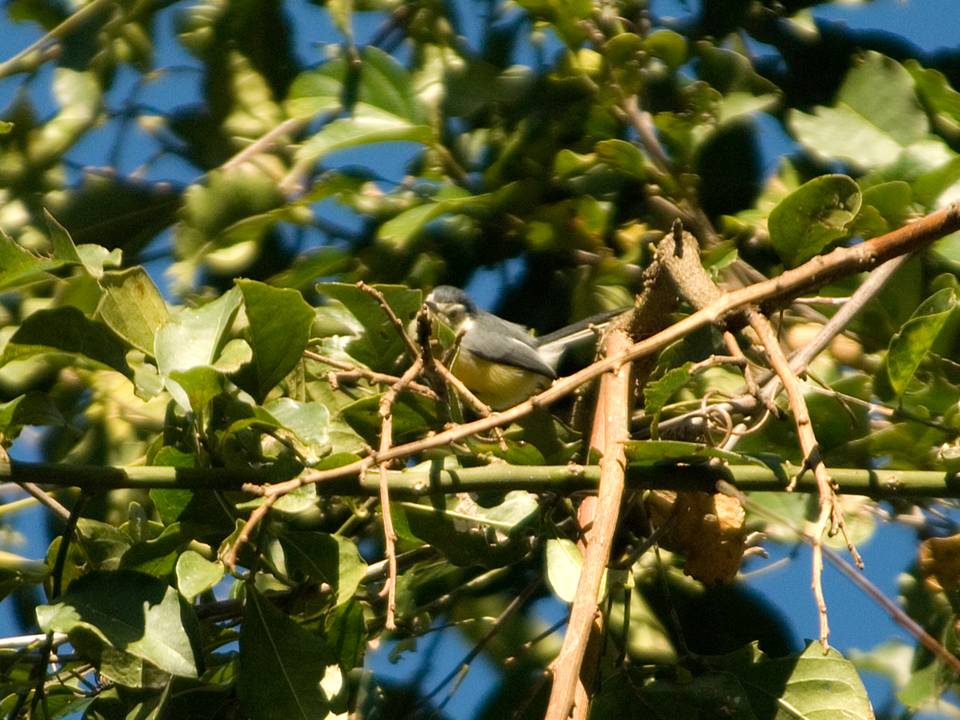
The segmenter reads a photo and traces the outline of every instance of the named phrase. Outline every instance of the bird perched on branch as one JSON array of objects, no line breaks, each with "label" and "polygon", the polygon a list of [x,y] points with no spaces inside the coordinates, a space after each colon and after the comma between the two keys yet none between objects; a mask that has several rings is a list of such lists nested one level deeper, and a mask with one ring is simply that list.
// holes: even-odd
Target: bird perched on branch
[{"label": "bird perched on branch", "polygon": [[565,351],[574,345],[596,337],[596,327],[623,312],[623,308],[599,314],[539,337],[535,336],[525,327],[479,309],[465,291],[452,286],[442,285],[435,288],[426,298],[425,304],[433,316],[457,334],[459,341],[450,369],[478,398],[497,411],[521,402],[546,387],[557,377],[556,369]]}]

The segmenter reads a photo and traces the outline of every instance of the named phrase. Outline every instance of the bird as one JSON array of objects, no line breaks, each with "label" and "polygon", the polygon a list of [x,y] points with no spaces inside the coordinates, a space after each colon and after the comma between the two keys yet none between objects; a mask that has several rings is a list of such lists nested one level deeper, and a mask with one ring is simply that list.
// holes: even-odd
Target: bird
[{"label": "bird", "polygon": [[441,285],[434,288],[424,300],[430,314],[452,330],[460,338],[450,371],[482,401],[495,410],[503,410],[523,401],[548,386],[557,376],[556,369],[565,351],[573,345],[596,336],[596,326],[623,312],[625,308],[604,312],[540,337],[534,336],[528,328],[481,310],[465,291],[453,286]]}]

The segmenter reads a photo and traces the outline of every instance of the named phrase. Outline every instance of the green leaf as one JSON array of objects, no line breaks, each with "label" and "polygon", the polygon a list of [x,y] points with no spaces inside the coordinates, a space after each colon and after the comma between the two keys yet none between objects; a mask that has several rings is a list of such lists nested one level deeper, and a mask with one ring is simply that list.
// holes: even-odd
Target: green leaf
[{"label": "green leaf", "polygon": [[[409,243],[427,223],[447,213],[482,211],[489,209],[495,199],[495,195],[491,193],[473,195],[457,190],[451,190],[446,196],[405,210],[381,225],[377,233],[377,240],[399,251],[409,250]],[[507,186],[500,191],[508,190]]]},{"label": "green leaf", "polygon": [[29,425],[61,426],[65,424],[64,418],[54,402],[48,395],[33,390],[0,405],[0,438],[5,446],[18,437],[23,427]]},{"label": "green leaf", "polygon": [[913,194],[910,184],[903,181],[891,181],[873,185],[863,191],[862,202],[863,207],[869,206],[875,208],[886,222],[889,229],[897,228],[904,224],[910,213]]},{"label": "green leaf", "polygon": [[681,441],[644,441],[630,441],[624,444],[625,453],[629,463],[648,464],[665,461],[703,461],[713,458],[721,459],[734,464],[749,464],[758,462],[742,454],[723,450],[705,444]]},{"label": "green leaf", "polygon": [[186,550],[177,558],[176,567],[177,586],[182,595],[190,601],[202,593],[210,590],[220,582],[224,575],[224,567],[221,562],[208,560],[198,553],[192,550]]},{"label": "green leaf", "polygon": [[392,141],[405,141],[421,143],[429,143],[433,136],[431,129],[425,125],[414,124],[403,118],[375,108],[358,104],[352,117],[339,119],[328,124],[308,139],[300,146],[295,155],[296,163],[302,164],[316,161],[334,151],[376,143]]},{"label": "green leaf", "polygon": [[402,250],[408,247],[409,243],[423,227],[433,220],[449,212],[450,208],[444,202],[428,202],[405,210],[381,225],[377,233],[378,240],[393,248]]},{"label": "green leaf", "polygon": [[312,288],[318,278],[335,276],[350,268],[353,263],[352,255],[339,248],[331,247],[323,247],[300,256],[286,269],[267,279],[268,284],[278,287],[285,287],[305,291]]},{"label": "green leaf", "polygon": [[61,262],[50,259],[37,257],[21,246],[0,229],[0,290],[6,290],[15,289],[36,281],[51,278],[48,272],[62,266]]},{"label": "green leaf", "polygon": [[960,157],[957,157],[934,169],[919,175],[913,183],[913,194],[917,201],[928,209],[932,209],[940,204],[940,198],[950,191],[949,195],[953,195],[952,191],[960,181]]},{"label": "green leaf", "polygon": [[97,316],[116,333],[134,347],[152,357],[155,348],[154,341],[156,332],[166,321],[169,315],[166,304],[160,292],[144,269],[138,266],[126,270],[103,273],[100,279],[103,294],[97,310]]},{"label": "green leaf", "polygon": [[108,250],[103,246],[91,244],[77,246],[66,229],[56,220],[50,212],[44,209],[44,217],[49,229],[55,258],[66,264],[80,264],[93,278],[99,278],[103,274],[105,265],[118,266],[122,263],[122,253],[120,249]]},{"label": "green leaf", "polygon": [[952,288],[944,288],[924,300],[898,332],[891,339],[883,367],[885,382],[881,382],[877,388],[878,392],[888,390],[898,397],[903,394],[920,365],[933,345],[957,304],[956,291]]},{"label": "green leaf", "polygon": [[644,42],[644,46],[651,55],[660,59],[670,68],[675,70],[686,61],[688,52],[687,39],[682,35],[671,30],[661,28],[649,33]]},{"label": "green leaf", "polygon": [[554,595],[567,604],[571,604],[575,598],[583,561],[582,553],[576,543],[566,538],[552,538],[547,540],[544,555],[546,567],[546,580]]},{"label": "green leaf", "polygon": [[134,543],[129,535],[111,524],[87,518],[80,518],[77,525],[77,532],[85,557],[93,568],[99,570],[118,570],[122,556]]},{"label": "green leaf", "polygon": [[343,58],[337,58],[322,65],[318,68],[300,73],[292,82],[285,105],[286,112],[292,117],[311,117],[323,112],[331,112],[340,109],[347,63]]},{"label": "green leaf", "polygon": [[176,401],[185,409],[191,409],[186,393],[171,377],[171,373],[212,364],[228,330],[239,308],[242,297],[239,289],[234,288],[217,299],[197,309],[182,309],[174,313],[156,333],[154,355],[157,359],[158,369],[165,380],[166,385]]},{"label": "green leaf", "polygon": [[824,175],[809,181],[783,199],[770,213],[768,223],[771,244],[785,264],[789,267],[796,266],[818,254],[831,243],[848,236],[847,227],[855,218],[861,207],[862,196],[856,183],[846,175]]},{"label": "green leaf", "polygon": [[696,43],[697,66],[698,76],[722,94],[740,92],[752,95],[763,95],[779,92],[779,88],[772,82],[758,73],[755,69],[749,57],[742,53],[701,40]]},{"label": "green leaf", "polygon": [[330,12],[330,17],[337,28],[350,43],[353,44],[353,0],[330,0],[327,3],[327,8]]},{"label": "green leaf", "polygon": [[187,398],[187,407],[195,413],[204,413],[209,403],[223,391],[224,378],[221,372],[211,366],[199,366],[187,370],[171,372],[168,377],[180,388]]},{"label": "green leaf", "polygon": [[[257,231],[270,225],[256,222],[252,232],[237,229],[238,223],[254,216],[259,216],[286,205],[286,200],[280,190],[275,177],[253,163],[246,163],[228,172],[218,170],[208,173],[203,184],[195,183],[184,192],[180,223],[175,226],[175,249],[184,262],[196,264],[212,252],[239,245],[241,252],[249,249],[244,247],[244,241],[255,240],[252,255],[257,251],[255,242],[261,238]],[[223,232],[233,227],[232,237]]]},{"label": "green leaf", "polygon": [[363,605],[357,601],[350,601],[335,608],[327,617],[325,624],[325,629],[327,642],[336,657],[341,667],[347,670],[362,666],[367,640],[366,624],[364,620]]},{"label": "green leaf", "polygon": [[27,317],[10,339],[0,359],[0,365],[45,353],[65,353],[78,355],[132,377],[133,373],[125,358],[126,346],[105,326],[89,319],[79,310],[73,307],[66,306],[36,312]]},{"label": "green leaf", "polygon": [[646,176],[646,158],[642,151],[633,143],[617,139],[610,139],[596,143],[595,150],[597,158],[613,168],[634,179],[643,180]]},{"label": "green leaf", "polygon": [[235,376],[236,382],[261,402],[266,396],[299,362],[306,347],[314,317],[314,311],[297,290],[277,288],[253,280],[240,280],[236,282],[242,294],[247,318],[249,322],[249,343],[253,352],[253,360]]},{"label": "green leaf", "polygon": [[330,412],[327,406],[319,402],[300,403],[286,396],[269,401],[264,407],[284,428],[292,432],[303,443],[307,456],[307,461],[312,464],[329,451]]},{"label": "green leaf", "polygon": [[[363,327],[364,333],[351,341],[347,347],[349,354],[370,368],[381,371],[392,371],[403,350],[403,342],[395,328],[375,298],[359,289],[356,285],[339,283],[323,283],[317,285],[317,291],[341,302],[357,319]],[[374,285],[384,296],[387,303],[405,326],[413,319],[422,302],[422,295],[419,291],[396,285]]]},{"label": "green leaf", "polygon": [[75,646],[89,653],[91,635],[104,645],[137,657],[172,675],[198,678],[196,643],[199,639],[199,625],[193,610],[177,593],[164,582],[148,575],[130,571],[94,571],[71,583],[67,592],[52,605],[42,605],[37,608],[37,621],[45,632],[56,631],[68,633]]},{"label": "green leaf", "polygon": [[324,533],[301,531],[288,531],[279,536],[284,550],[285,561],[288,572],[293,572],[316,582],[326,582],[336,591],[337,605],[345,603],[352,599],[364,576],[367,565],[360,556],[355,544],[348,539]]},{"label": "green leaf", "polygon": [[394,57],[374,46],[368,45],[363,50],[363,62],[360,68],[359,105],[364,104],[374,107],[388,114],[407,121],[412,124],[419,124],[423,122],[423,112],[414,90],[410,74]]},{"label": "green leaf", "polygon": [[670,369],[661,377],[645,386],[643,390],[644,398],[644,413],[651,418],[652,427],[656,427],[662,410],[667,401],[691,379],[690,368],[694,366],[692,362],[686,362],[681,366]]},{"label": "green leaf", "polygon": [[756,96],[746,92],[733,92],[723,96],[719,104],[717,114],[717,121],[718,127],[728,124],[757,112],[772,110],[780,101],[779,94],[769,93]]},{"label": "green leaf", "polygon": [[[437,426],[440,421],[441,411],[436,401],[414,394],[402,393],[394,403],[392,409],[394,442],[407,442],[421,435],[426,431]],[[375,443],[379,436],[382,420],[379,414],[379,405],[382,395],[378,394],[362,398],[342,408],[341,416],[355,431],[366,439],[368,443]]]},{"label": "green leaf", "polygon": [[328,699],[320,684],[326,672],[328,651],[323,641],[276,608],[273,604],[248,584],[240,640],[240,672],[237,685],[244,713],[253,720],[273,720],[280,717],[289,720],[314,720],[327,717]]},{"label": "green leaf", "polygon": [[813,116],[793,109],[790,114],[788,124],[801,143],[823,160],[842,159],[859,168],[868,169],[892,164],[905,152],[919,156],[923,154],[922,141],[929,140],[929,123],[916,95],[913,78],[899,63],[876,52],[867,52],[860,63],[848,73],[832,107],[817,107]]},{"label": "green leaf", "polygon": [[479,504],[470,495],[452,496],[432,496],[428,503],[392,503],[391,509],[401,537],[410,537],[425,541],[439,550],[455,565],[497,567],[519,560],[530,550],[532,537],[528,534],[540,516],[539,504],[535,495],[522,491],[509,491],[500,503],[488,507]]},{"label": "green leaf", "polygon": [[[185,544],[185,535],[177,523],[164,527],[158,523],[144,523],[140,532],[140,521],[131,521],[138,532],[131,532],[132,537],[137,541],[121,556],[120,569],[137,571],[160,578],[165,578],[173,573],[181,547]],[[130,528],[131,523],[126,523],[124,529]]]},{"label": "green leaf", "polygon": [[918,94],[932,116],[935,129],[952,141],[956,141],[960,136],[960,94],[950,84],[944,74],[937,70],[924,68],[916,59],[905,60],[904,65],[916,84]]},{"label": "green leaf", "polygon": [[768,658],[753,647],[719,658],[715,665],[738,678],[749,700],[756,718],[771,718],[783,716],[783,708],[791,708],[790,717],[801,717],[826,720],[871,720],[874,716],[866,691],[854,665],[833,649],[825,653],[820,643],[812,642],[801,654],[778,658]]}]

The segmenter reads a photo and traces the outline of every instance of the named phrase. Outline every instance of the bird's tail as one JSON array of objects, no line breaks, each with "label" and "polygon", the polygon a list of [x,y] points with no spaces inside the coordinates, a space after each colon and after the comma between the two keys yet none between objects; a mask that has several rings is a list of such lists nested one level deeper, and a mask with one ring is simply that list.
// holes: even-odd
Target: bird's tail
[{"label": "bird's tail", "polygon": [[557,366],[562,355],[568,348],[596,337],[596,329],[601,328],[607,324],[614,318],[630,309],[630,307],[623,307],[593,315],[542,336],[534,338],[537,349],[546,362],[553,367]]}]

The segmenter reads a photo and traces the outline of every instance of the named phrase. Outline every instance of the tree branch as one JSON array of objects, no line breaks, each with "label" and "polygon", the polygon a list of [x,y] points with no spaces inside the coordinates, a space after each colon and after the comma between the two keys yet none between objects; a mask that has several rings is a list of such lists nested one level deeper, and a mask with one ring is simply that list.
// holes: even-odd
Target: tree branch
[{"label": "tree branch", "polygon": [[[624,490],[626,461],[624,445],[629,440],[630,400],[630,364],[625,364],[602,377],[594,419],[593,449],[602,453],[597,504],[594,521],[587,535],[586,550],[562,648],[554,663],[554,678],[545,720],[565,720],[570,715],[584,658],[596,618],[601,584],[610,557],[612,544],[619,521],[621,504]],[[610,355],[621,355],[631,344],[624,329],[616,328],[606,336],[606,352]]]}]

